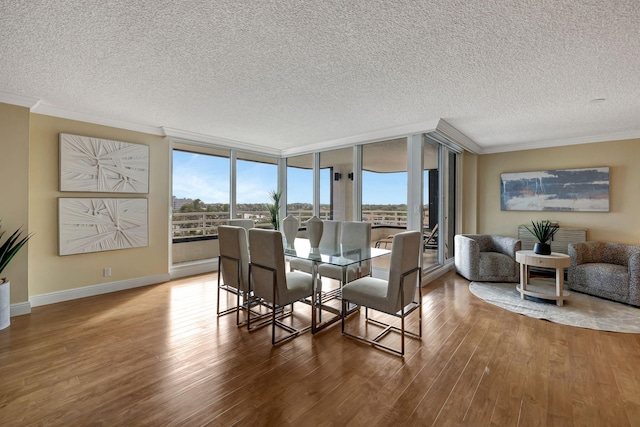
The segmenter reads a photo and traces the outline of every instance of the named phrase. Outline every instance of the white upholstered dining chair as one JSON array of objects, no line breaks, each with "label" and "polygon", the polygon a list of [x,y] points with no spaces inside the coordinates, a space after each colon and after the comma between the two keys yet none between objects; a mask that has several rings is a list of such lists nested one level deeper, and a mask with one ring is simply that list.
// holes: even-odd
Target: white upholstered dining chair
[{"label": "white upholstered dining chair", "polygon": [[[249,242],[251,249],[251,258],[249,272],[253,301],[267,307],[271,310],[271,320],[262,322],[251,328],[251,311],[248,311],[248,329],[251,330],[272,323],[272,345],[296,336],[311,329],[311,325],[301,329],[296,329],[281,321],[283,317],[292,313],[284,313],[285,306],[300,301],[308,303],[313,311],[313,284],[311,275],[300,271],[286,272],[283,241],[280,231],[254,228],[249,230]],[[280,327],[290,334],[276,340],[276,326]]]},{"label": "white upholstered dining chair", "polygon": [[[422,245],[422,234],[417,231],[407,231],[394,235],[392,244],[389,276],[388,280],[371,277],[362,277],[346,284],[342,288],[342,333],[347,336],[373,345],[400,355],[404,355],[405,349],[405,335],[420,339],[422,335],[422,319],[421,272],[420,261]],[[347,306],[350,303],[365,307],[365,321],[383,327],[382,331],[374,338],[370,339],[362,336],[349,333],[345,328],[345,319],[347,315]],[[400,318],[400,328],[369,317],[369,309],[385,313]],[[400,351],[379,341],[392,331],[399,332],[401,337],[401,346]],[[418,333],[407,331],[405,327],[405,317],[415,310],[419,310]],[[418,297],[416,301],[416,286],[418,290]]]},{"label": "white upholstered dining chair", "polygon": [[[236,323],[240,326],[240,309],[247,308],[248,300],[248,295],[250,291],[249,284],[249,258],[247,234],[245,229],[241,227],[220,225],[218,228],[218,237],[220,252],[218,259],[217,313],[219,317],[236,311]],[[220,299],[221,289],[238,295],[236,305],[220,312]]]},{"label": "white upholstered dining chair", "polygon": [[229,225],[242,227],[243,228],[248,231],[250,229],[255,227],[255,223],[254,220],[250,219],[231,219],[228,221]]}]

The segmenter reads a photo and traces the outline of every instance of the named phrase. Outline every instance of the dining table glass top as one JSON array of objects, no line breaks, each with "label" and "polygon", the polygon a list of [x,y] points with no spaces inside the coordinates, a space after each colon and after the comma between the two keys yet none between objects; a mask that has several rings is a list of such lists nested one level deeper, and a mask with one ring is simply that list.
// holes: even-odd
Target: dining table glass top
[{"label": "dining table glass top", "polygon": [[300,238],[296,238],[293,245],[285,245],[285,255],[296,258],[305,259],[322,263],[326,263],[344,267],[391,253],[391,250],[379,248],[352,246],[345,244],[337,244],[333,246],[320,245],[322,246],[313,250],[308,239]]}]

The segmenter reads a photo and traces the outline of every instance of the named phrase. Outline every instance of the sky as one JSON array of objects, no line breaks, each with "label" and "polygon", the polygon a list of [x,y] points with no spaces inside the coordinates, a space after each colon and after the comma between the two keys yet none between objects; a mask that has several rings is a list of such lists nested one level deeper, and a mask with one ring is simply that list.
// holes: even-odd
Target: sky
[{"label": "sky", "polygon": [[[175,150],[173,157],[173,195],[178,198],[200,199],[205,203],[229,203],[229,176],[230,172],[229,159],[220,157],[185,152]],[[237,203],[270,203],[269,192],[277,188],[277,169],[276,165],[237,160]],[[363,204],[406,204],[407,176],[405,172],[382,174],[364,171],[363,176]],[[312,184],[313,175],[311,170],[294,168],[288,168],[288,203],[313,203]],[[329,187],[331,178],[328,170],[321,170],[321,204],[329,204]]]}]

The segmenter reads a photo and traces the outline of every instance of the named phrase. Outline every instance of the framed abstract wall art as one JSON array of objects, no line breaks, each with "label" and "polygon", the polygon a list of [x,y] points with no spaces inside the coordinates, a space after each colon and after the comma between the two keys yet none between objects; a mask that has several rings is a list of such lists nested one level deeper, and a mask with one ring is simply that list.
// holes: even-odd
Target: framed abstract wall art
[{"label": "framed abstract wall art", "polygon": [[66,255],[124,249],[148,246],[148,202],[146,198],[59,198],[59,255]]},{"label": "framed abstract wall art", "polygon": [[149,171],[149,147],[145,145],[60,133],[60,191],[91,192],[142,193],[148,193]]},{"label": "framed abstract wall art", "polygon": [[586,212],[609,212],[609,167],[596,167],[594,168],[570,169],[506,173],[501,173],[501,210],[514,211],[563,211]]}]

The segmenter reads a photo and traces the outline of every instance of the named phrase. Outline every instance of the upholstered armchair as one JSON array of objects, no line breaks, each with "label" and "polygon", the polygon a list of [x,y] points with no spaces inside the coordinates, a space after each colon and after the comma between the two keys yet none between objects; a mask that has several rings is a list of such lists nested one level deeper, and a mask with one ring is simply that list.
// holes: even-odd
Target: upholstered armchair
[{"label": "upholstered armchair", "polygon": [[568,272],[568,285],[570,289],[580,292],[640,307],[640,246],[612,242],[592,241],[583,242],[570,244],[568,249],[571,262]]},{"label": "upholstered armchair", "polygon": [[471,281],[512,282],[519,282],[519,266],[515,259],[515,252],[521,249],[521,241],[510,237],[494,235],[473,234],[455,235],[455,260],[456,272]]}]

